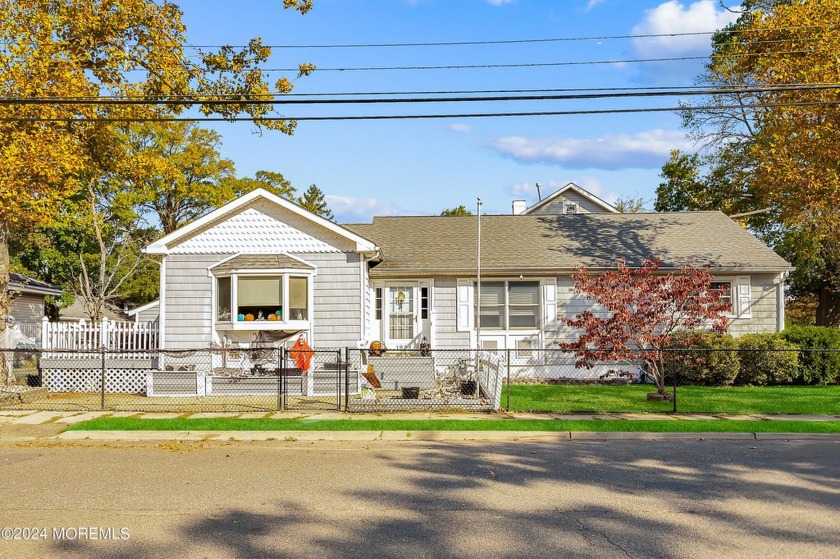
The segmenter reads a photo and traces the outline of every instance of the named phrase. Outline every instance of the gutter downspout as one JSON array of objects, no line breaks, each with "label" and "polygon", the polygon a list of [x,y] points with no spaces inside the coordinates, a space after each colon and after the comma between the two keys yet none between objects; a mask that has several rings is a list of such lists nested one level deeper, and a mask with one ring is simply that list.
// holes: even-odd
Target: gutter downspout
[{"label": "gutter downspout", "polygon": [[477,198],[477,284],[477,291],[475,317],[476,333],[476,348],[479,352],[481,348],[480,333],[481,335],[480,318],[481,277],[481,210],[482,202],[480,198]]},{"label": "gutter downspout", "polygon": [[776,288],[776,332],[782,332],[785,328],[785,306],[784,287],[785,281],[789,274],[789,272],[782,272],[779,276]]}]

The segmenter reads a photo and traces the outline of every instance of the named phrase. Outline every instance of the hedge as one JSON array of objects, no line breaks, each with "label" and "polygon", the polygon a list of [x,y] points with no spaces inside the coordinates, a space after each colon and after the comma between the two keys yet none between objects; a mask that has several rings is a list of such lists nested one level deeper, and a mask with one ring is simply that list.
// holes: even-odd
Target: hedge
[{"label": "hedge", "polygon": [[746,334],[739,338],[738,343],[740,366],[740,370],[736,379],[736,384],[753,385],[761,386],[766,385],[788,384],[794,381],[799,374],[799,363],[798,346],[784,339],[779,333],[757,333],[755,334]]},{"label": "hedge", "polygon": [[800,354],[800,364],[797,377],[795,381],[802,384],[830,384],[840,382],[840,328],[817,326],[793,326],[788,328],[782,333],[782,337],[786,340],[797,345],[803,350]]},{"label": "hedge", "polygon": [[739,362],[737,350],[737,343],[731,335],[714,333],[695,330],[676,332],[672,339],[671,347],[678,350],[673,353],[672,364],[667,368],[672,375],[675,369],[678,375],[678,380],[680,384],[715,386],[728,386],[733,384],[739,372]]}]

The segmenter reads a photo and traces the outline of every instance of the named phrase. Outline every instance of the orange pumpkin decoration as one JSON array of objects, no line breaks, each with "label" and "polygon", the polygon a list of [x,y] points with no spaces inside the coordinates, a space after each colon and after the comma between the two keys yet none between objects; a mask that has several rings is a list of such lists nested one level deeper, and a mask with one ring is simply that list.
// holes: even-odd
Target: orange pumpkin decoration
[{"label": "orange pumpkin decoration", "polygon": [[255,319],[254,315],[249,313],[245,315],[245,321],[254,321]]},{"label": "orange pumpkin decoration", "polygon": [[277,321],[277,316],[274,314],[269,314],[268,316],[268,320],[271,321]]}]

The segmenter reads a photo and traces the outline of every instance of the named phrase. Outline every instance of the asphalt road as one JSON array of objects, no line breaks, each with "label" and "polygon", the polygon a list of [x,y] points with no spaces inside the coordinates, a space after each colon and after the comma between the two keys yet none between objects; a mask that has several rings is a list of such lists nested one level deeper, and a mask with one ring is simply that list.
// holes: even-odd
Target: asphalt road
[{"label": "asphalt road", "polygon": [[318,558],[395,557],[716,557],[840,557],[840,441],[641,441],[462,444],[382,443],[311,443],[272,441],[263,443],[101,444],[8,443],[0,446],[0,557],[94,557],[98,559],[145,557],[307,557]]}]

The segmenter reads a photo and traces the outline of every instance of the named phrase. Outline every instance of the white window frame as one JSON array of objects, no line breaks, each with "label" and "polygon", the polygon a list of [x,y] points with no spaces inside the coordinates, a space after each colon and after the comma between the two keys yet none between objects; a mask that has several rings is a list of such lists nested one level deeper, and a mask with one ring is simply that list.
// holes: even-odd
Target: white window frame
[{"label": "white window frame", "polygon": [[[510,331],[517,332],[540,331],[543,324],[543,311],[544,297],[541,279],[531,278],[521,280],[513,279],[492,278],[481,282],[482,285],[503,283],[504,287],[504,325],[500,328],[482,326],[480,330],[490,332],[505,332]],[[510,285],[517,283],[529,283],[536,284],[537,294],[538,300],[536,304],[537,315],[534,326],[520,327],[510,327],[510,300],[509,293]],[[473,282],[473,298],[472,311],[474,317],[480,307],[480,299],[478,289],[477,282]]]},{"label": "white window frame", "polygon": [[[239,270],[229,273],[211,274],[212,282],[212,313],[214,329],[234,331],[241,330],[249,331],[260,330],[309,330],[311,326],[314,312],[314,272],[309,270],[291,269],[274,269],[252,270]],[[268,320],[241,321],[237,320],[238,308],[238,281],[240,277],[268,277],[281,279],[282,293],[281,305],[283,310],[283,320],[272,321]],[[303,320],[290,320],[289,295],[289,277],[304,277],[307,281],[307,318]],[[228,277],[231,281],[231,321],[218,321],[218,279]]]},{"label": "white window frame", "polygon": [[726,317],[733,318],[736,314],[736,282],[732,280],[713,280],[710,284],[710,290],[714,291],[715,290],[713,286],[716,284],[729,284],[729,298],[730,306],[728,311],[724,313]]},{"label": "white window frame", "polygon": [[[563,214],[567,214],[571,215],[580,213],[579,211],[580,207],[577,202],[565,201],[563,204]],[[568,211],[571,209],[572,211]]]}]

